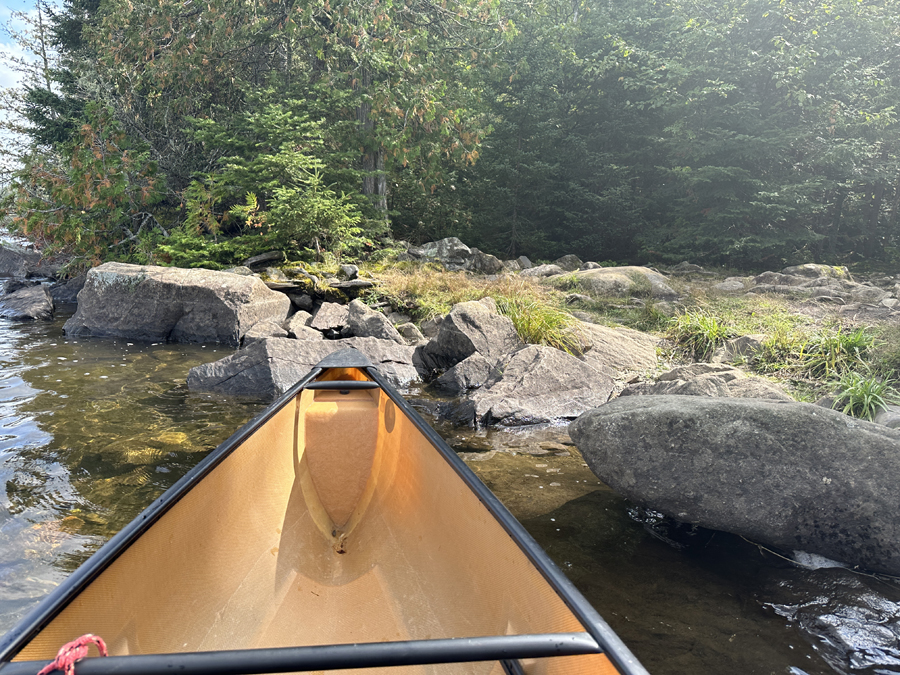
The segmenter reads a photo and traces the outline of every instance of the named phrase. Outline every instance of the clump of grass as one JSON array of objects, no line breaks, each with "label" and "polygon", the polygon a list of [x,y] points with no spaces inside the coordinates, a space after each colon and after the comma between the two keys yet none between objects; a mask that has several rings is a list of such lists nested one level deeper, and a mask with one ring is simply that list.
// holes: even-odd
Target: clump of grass
[{"label": "clump of grass", "polygon": [[872,421],[880,410],[885,408],[888,404],[897,403],[899,399],[890,379],[861,374],[851,370],[843,375],[838,384],[839,392],[834,398],[833,409],[839,409],[845,414],[855,417]]},{"label": "clump of grass", "polygon": [[578,328],[580,322],[570,314],[555,308],[533,297],[518,295],[494,295],[499,312],[511,320],[520,338],[526,343],[547,345],[575,355],[584,351]]},{"label": "clump of grass", "polygon": [[806,342],[799,357],[799,368],[812,377],[826,378],[841,375],[865,365],[865,358],[868,352],[875,344],[875,337],[867,328],[861,327],[846,333],[840,326],[836,331],[823,332]]},{"label": "clump of grass", "polygon": [[716,348],[735,335],[734,331],[719,318],[703,310],[687,311],[671,319],[668,337],[675,345],[678,350],[698,361],[704,361],[711,357]]}]

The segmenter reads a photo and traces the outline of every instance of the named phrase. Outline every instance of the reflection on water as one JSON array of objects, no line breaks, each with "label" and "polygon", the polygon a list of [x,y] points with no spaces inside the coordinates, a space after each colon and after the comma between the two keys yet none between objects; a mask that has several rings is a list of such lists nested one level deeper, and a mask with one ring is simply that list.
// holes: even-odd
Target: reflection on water
[{"label": "reflection on water", "polygon": [[[438,429],[524,525],[655,675],[694,673],[823,675],[900,673],[900,587],[896,582],[859,575],[843,569],[805,570],[738,537],[674,524],[652,512],[630,505],[599,482],[586,467],[562,426],[527,434],[504,431],[470,432],[436,423]],[[51,324],[20,324],[0,320],[0,633],[5,631],[87,557],[263,406],[263,402],[189,393],[184,384],[189,367],[222,357],[231,351],[218,346],[129,343],[123,340],[67,340],[62,333],[63,316]],[[435,406],[421,391],[408,393],[425,415]]]},{"label": "reflection on water", "polygon": [[228,400],[215,396],[189,393],[184,384],[188,368],[230,353],[220,346],[132,343],[122,340],[72,340],[62,334],[63,315],[51,324],[0,322],[0,633],[11,627],[26,611],[101,545],[259,409],[261,402]]}]

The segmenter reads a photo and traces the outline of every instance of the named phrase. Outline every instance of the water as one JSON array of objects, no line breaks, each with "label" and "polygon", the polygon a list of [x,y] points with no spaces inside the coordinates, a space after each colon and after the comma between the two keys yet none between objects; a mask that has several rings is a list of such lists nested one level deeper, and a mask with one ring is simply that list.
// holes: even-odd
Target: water
[{"label": "water", "polygon": [[[627,503],[599,482],[585,466],[562,426],[527,435],[507,431],[471,432],[437,424],[438,429],[528,529],[654,674],[723,673],[814,675],[900,673],[900,583],[856,574],[842,568],[806,570],[739,537],[680,526]],[[0,320],[0,633],[6,630],[104,542],[259,409],[265,402],[191,393],[183,385],[189,367],[225,356],[230,350],[217,346],[129,343],[124,340],[67,340],[62,334],[63,315],[50,324],[19,324]],[[434,404],[412,392],[416,404],[426,415]]]}]

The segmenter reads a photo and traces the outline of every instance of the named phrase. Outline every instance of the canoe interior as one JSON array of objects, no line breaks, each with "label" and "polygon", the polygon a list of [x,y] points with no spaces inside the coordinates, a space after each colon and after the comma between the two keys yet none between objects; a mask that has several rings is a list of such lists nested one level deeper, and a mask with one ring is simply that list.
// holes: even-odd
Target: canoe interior
[{"label": "canoe interior", "polygon": [[[164,653],[536,633],[579,632],[585,629],[494,517],[420,431],[380,389],[346,391],[303,390],[239,446],[118,557],[20,651],[13,660],[52,659],[61,645],[87,632],[104,637],[112,655]],[[616,672],[603,654],[522,661],[528,675],[564,673],[571,675]],[[497,661],[365,670],[369,672],[502,674]],[[323,379],[366,379],[364,371],[336,368],[325,372]]]}]

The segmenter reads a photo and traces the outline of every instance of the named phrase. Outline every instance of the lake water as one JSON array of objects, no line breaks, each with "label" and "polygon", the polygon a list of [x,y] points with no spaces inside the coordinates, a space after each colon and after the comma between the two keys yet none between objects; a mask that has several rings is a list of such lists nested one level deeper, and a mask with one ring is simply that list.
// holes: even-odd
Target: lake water
[{"label": "lake water", "polygon": [[[526,435],[500,431],[474,433],[437,424],[439,430],[528,529],[653,673],[870,674],[900,673],[900,585],[894,580],[867,576],[840,569],[807,570],[738,537],[680,526],[630,505],[599,482],[585,466],[561,426]],[[184,383],[189,368],[231,353],[220,346],[132,343],[124,340],[68,339],[61,333],[65,314],[48,324],[23,324],[0,320],[0,633],[7,629],[119,529],[263,406],[265,402],[189,392]]]}]

